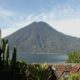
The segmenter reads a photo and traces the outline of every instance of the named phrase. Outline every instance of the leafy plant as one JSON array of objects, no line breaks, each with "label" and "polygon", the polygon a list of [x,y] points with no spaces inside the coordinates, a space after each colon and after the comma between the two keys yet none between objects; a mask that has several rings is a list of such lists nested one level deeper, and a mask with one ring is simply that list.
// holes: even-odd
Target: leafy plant
[{"label": "leafy plant", "polygon": [[72,52],[68,53],[68,57],[67,62],[70,63],[80,63],[80,51],[75,51],[77,52]]}]

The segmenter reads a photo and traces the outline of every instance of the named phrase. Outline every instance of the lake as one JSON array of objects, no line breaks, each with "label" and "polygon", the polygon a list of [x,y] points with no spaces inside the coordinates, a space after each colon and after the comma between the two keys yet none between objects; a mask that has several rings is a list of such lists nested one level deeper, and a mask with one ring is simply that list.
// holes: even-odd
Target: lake
[{"label": "lake", "polygon": [[28,63],[46,63],[44,62],[49,63],[65,63],[67,59],[67,55],[65,54],[30,54],[22,53],[24,54],[19,54],[18,57],[18,59],[25,61]]}]

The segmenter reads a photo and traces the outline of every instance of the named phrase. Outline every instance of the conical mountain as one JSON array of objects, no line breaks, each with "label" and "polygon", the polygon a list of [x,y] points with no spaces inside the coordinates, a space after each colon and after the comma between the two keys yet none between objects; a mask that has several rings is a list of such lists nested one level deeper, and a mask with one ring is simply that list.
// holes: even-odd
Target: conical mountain
[{"label": "conical mountain", "polygon": [[50,25],[44,22],[33,22],[33,23],[19,30],[7,37],[4,39],[8,39],[9,40],[9,44],[12,48],[13,45],[16,45],[18,49],[18,52],[21,53],[38,53],[36,54],[41,53],[66,53],[66,52],[80,49],[80,39],[78,38],[69,36],[57,31],[58,30],[53,29]]}]

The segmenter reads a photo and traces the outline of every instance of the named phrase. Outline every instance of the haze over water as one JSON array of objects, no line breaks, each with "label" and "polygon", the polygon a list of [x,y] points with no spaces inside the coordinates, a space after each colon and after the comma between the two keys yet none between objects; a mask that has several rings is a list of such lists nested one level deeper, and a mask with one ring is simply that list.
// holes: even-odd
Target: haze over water
[{"label": "haze over water", "polygon": [[52,53],[48,54],[44,53],[45,54],[29,54],[23,53],[23,55],[22,57],[19,53],[18,57],[19,55],[18,59],[21,59],[27,62],[28,63],[65,63],[67,59],[67,55],[65,54],[50,54]]}]

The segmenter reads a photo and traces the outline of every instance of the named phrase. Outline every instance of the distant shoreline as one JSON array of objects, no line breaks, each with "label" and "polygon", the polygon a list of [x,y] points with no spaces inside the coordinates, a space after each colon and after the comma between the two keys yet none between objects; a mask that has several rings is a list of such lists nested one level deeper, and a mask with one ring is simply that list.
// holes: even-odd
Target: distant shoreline
[{"label": "distant shoreline", "polygon": [[[65,54],[28,54],[22,53],[24,54],[18,54],[18,59],[21,60],[22,60],[28,63],[65,63],[67,59],[67,55]],[[22,55],[23,55],[23,56],[22,57]]]}]

